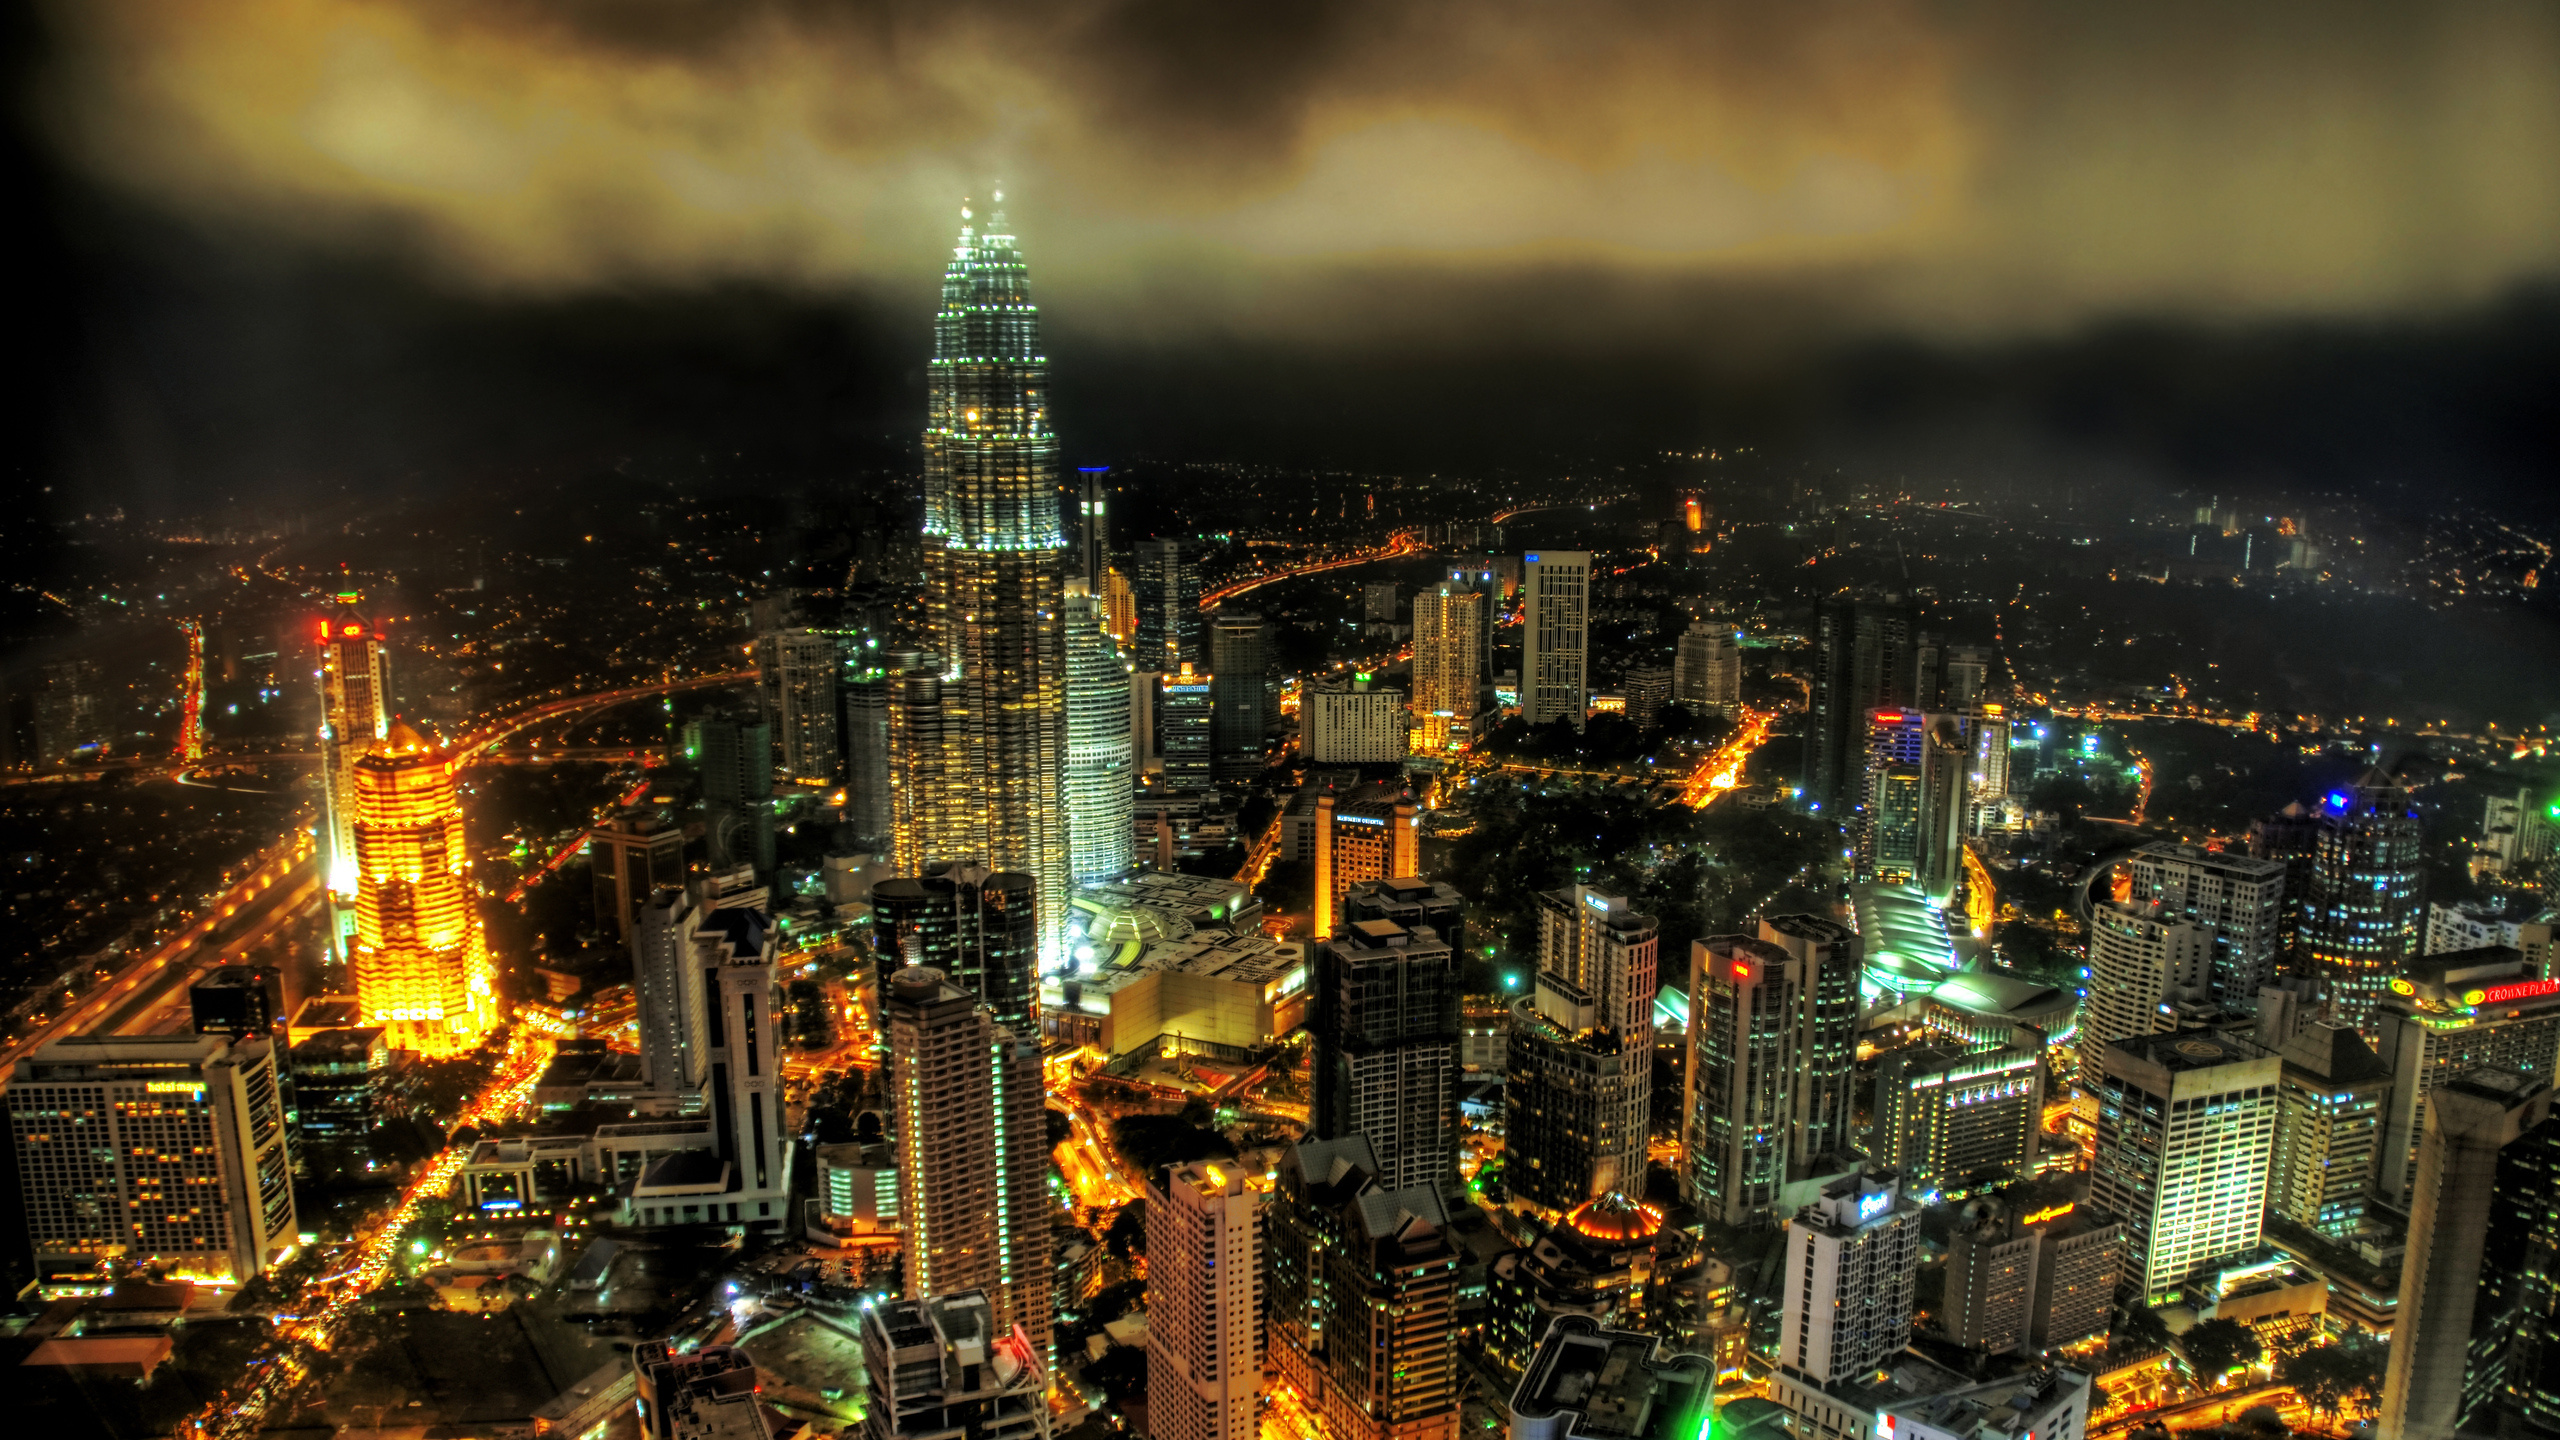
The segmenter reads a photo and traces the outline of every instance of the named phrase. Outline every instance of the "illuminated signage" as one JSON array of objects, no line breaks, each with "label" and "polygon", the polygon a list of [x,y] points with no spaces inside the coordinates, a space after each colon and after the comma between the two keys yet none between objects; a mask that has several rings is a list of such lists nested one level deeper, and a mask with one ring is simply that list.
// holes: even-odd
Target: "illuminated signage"
[{"label": "illuminated signage", "polygon": [[2389,981],[2389,987],[2393,992],[2404,996],[2414,994],[2415,986],[2412,982],[2404,978],[2395,978]]},{"label": "illuminated signage", "polygon": [[1893,1197],[1891,1193],[1880,1193],[1863,1197],[1859,1200],[1857,1213],[1859,1221],[1864,1222],[1888,1211],[1893,1206]]},{"label": "illuminated signage", "polygon": [[2023,1217],[2021,1223],[2027,1225],[2033,1225],[2059,1218],[2072,1212],[2075,1207],[2075,1202],[2065,1202],[2058,1205],[2031,1212]]},{"label": "illuminated signage", "polygon": [[2507,1001],[2549,995],[2560,991],[2560,979],[2545,979],[2512,982],[2466,991],[2463,997],[2464,1003],[2471,1005],[2503,1003]]},{"label": "illuminated signage", "polygon": [[204,1087],[201,1081],[154,1081],[147,1083],[145,1088],[149,1093],[162,1094],[201,1094]]},{"label": "illuminated signage", "polygon": [[1738,980],[1745,980],[1750,978],[1752,971],[1750,964],[1745,961],[1735,960],[1732,965],[1732,973],[1734,978]]},{"label": "illuminated signage", "polygon": [[1586,894],[1585,898],[1586,906],[1605,915],[1610,909],[1609,901],[1599,896]]},{"label": "illuminated signage", "polygon": [[1539,554],[1533,553],[1528,553],[1524,558],[1527,563],[1539,563],[1541,558]]},{"label": "illuminated signage", "polygon": [[375,1012],[376,1019],[396,1021],[441,1021],[444,1017],[444,1009],[441,1005],[426,1007],[392,1007],[380,1009]]}]

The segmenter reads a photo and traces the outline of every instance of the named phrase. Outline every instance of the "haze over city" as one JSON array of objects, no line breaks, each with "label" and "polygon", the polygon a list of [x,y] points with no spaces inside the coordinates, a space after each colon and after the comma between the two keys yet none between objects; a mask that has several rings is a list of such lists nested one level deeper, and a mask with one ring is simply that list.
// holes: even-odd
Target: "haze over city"
[{"label": "haze over city", "polygon": [[597,4],[102,0],[27,8],[7,32],[23,254],[0,631],[1,1354],[28,1423],[55,1435],[206,1440],[1475,1440],[2409,1440],[2560,1432],[2560,969],[2560,615],[2542,578],[2560,541],[2560,18],[2532,6],[1733,6]]}]

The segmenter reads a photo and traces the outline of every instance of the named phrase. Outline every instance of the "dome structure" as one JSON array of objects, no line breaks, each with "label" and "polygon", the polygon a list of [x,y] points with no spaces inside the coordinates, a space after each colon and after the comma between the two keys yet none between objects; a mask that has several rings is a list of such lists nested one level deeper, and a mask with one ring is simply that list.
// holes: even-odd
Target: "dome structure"
[{"label": "dome structure", "polygon": [[1565,1217],[1565,1224],[1583,1236],[1604,1244],[1626,1244],[1650,1239],[1660,1232],[1663,1222],[1662,1211],[1613,1191],[1575,1206]]}]

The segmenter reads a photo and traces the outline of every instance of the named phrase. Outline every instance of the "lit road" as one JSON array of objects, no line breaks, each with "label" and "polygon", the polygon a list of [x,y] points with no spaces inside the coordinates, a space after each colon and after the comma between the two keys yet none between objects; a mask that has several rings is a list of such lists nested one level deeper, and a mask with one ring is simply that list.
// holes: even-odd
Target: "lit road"
[{"label": "lit road", "polygon": [[0,1088],[4,1088],[15,1062],[59,1037],[92,1029],[112,1011],[123,1009],[146,983],[187,971],[182,962],[207,939],[246,910],[257,912],[273,910],[299,887],[316,886],[318,869],[309,832],[296,830],[253,859],[250,868],[198,918],[158,944],[133,956],[125,965],[66,1009],[0,1053]]},{"label": "lit road", "polygon": [[1395,532],[1384,545],[1306,562],[1228,582],[1202,596],[1199,607],[1205,612],[1215,610],[1224,600],[1284,580],[1346,567],[1411,556],[1427,549],[1421,540],[1422,528],[1414,527]]},{"label": "lit road", "polygon": [[[262,1430],[273,1411],[308,1377],[311,1352],[327,1350],[364,1296],[390,1276],[403,1229],[418,1215],[423,1200],[445,1194],[468,1153],[461,1147],[449,1147],[417,1168],[397,1205],[361,1234],[345,1264],[304,1289],[300,1315],[280,1316],[276,1328],[249,1364],[245,1389],[236,1396],[227,1391],[192,1419],[192,1432],[212,1440],[245,1440]],[[525,1105],[554,1048],[548,1039],[520,1030],[513,1036],[508,1056],[485,1088],[462,1110],[455,1127],[482,1125]]]},{"label": "lit road", "polygon": [[458,754],[483,750],[534,726],[585,711],[607,708],[634,700],[694,690],[735,685],[755,680],[757,671],[746,669],[575,695],[542,702],[488,723],[455,743],[453,747]]},{"label": "lit road", "polygon": [[1714,752],[1699,763],[1682,789],[1681,802],[1695,808],[1704,808],[1736,787],[1741,773],[1751,754],[1765,742],[1776,717],[1774,712],[1746,710],[1734,733]]},{"label": "lit road", "polygon": [[197,954],[122,987],[132,993],[92,1028],[109,1033],[125,1035],[179,1034],[193,1024],[189,986],[217,966],[238,963],[272,936],[308,915],[323,903],[324,891],[315,859],[296,869],[297,878],[273,889],[245,928],[215,948]]}]

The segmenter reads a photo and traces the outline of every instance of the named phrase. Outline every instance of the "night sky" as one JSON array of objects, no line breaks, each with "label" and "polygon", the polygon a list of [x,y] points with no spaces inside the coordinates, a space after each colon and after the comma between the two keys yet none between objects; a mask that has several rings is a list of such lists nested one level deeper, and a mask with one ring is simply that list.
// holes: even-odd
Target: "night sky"
[{"label": "night sky", "polygon": [[933,288],[963,201],[1003,187],[1046,315],[1067,458],[1251,459],[1377,470],[1524,471],[1663,448],[1756,444],[1874,474],[2035,486],[2079,479],[2481,499],[2550,513],[2560,329],[2560,12],[2528,5],[1735,5],[714,3],[709,0],[60,0],[16,21],[12,191],[27,196],[18,279],[41,383],[17,393],[15,470],[39,508],[184,513],[346,487],[430,487],[545,468],[743,466],[811,476],[905,464],[921,414]]}]

